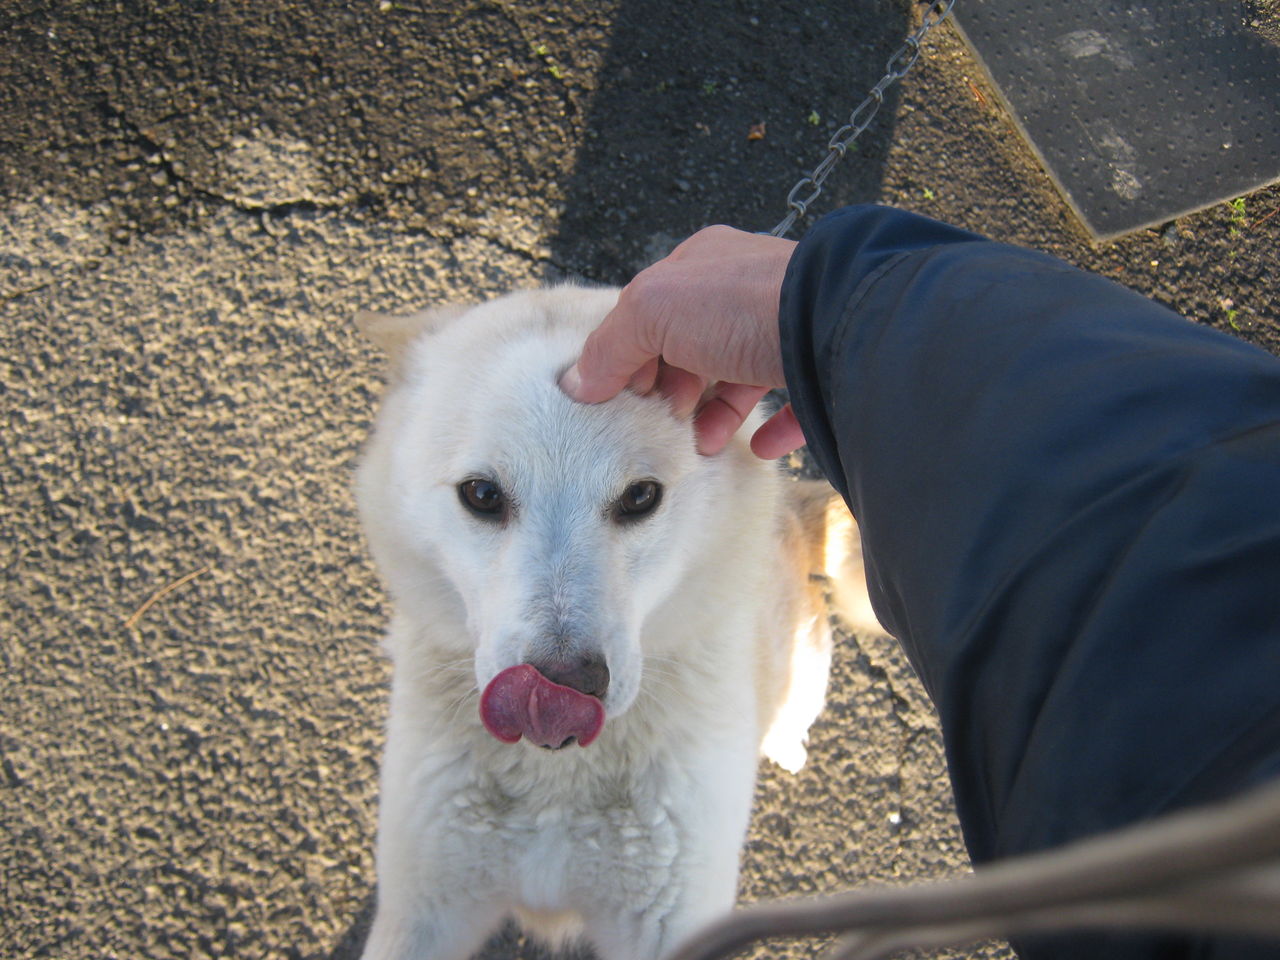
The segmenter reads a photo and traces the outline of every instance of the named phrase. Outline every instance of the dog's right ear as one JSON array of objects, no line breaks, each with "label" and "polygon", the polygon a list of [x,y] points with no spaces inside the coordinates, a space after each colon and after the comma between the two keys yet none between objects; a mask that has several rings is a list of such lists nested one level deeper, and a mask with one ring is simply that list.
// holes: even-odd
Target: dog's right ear
[{"label": "dog's right ear", "polygon": [[356,326],[364,336],[387,353],[394,373],[399,373],[408,347],[419,336],[440,328],[470,309],[469,305],[443,305],[404,315],[387,314],[368,311],[358,311],[355,316]]}]

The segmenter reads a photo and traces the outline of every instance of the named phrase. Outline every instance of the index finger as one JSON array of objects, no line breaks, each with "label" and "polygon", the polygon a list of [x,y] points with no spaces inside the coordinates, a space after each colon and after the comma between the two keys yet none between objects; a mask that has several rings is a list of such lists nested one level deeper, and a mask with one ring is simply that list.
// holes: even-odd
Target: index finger
[{"label": "index finger", "polygon": [[651,329],[642,318],[633,319],[627,314],[621,297],[619,303],[605,318],[601,325],[588,336],[578,361],[564,373],[560,381],[561,388],[573,399],[587,403],[598,403],[613,398],[628,385],[634,374],[661,356],[661,347]]}]

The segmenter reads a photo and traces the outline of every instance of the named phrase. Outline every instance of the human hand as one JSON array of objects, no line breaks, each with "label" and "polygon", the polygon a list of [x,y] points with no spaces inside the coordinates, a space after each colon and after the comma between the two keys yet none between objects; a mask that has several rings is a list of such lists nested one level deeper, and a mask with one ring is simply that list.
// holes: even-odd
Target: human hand
[{"label": "human hand", "polygon": [[[669,398],[678,415],[693,413],[699,452],[709,455],[721,451],[765,392],[772,388],[785,386],[778,329],[779,295],[795,242],[714,225],[693,235],[662,260],[641,272],[622,290],[616,306],[587,340],[577,363],[562,376],[560,387],[575,400],[594,404],[611,398],[629,386],[641,395],[656,391]],[[785,455],[806,442],[789,405],[756,430],[750,446],[759,457],[770,459]]]}]

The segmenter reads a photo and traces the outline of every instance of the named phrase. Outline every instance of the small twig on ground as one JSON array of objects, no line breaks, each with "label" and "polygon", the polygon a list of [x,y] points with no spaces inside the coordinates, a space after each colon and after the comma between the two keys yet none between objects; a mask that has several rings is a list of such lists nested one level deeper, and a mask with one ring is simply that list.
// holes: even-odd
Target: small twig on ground
[{"label": "small twig on ground", "polygon": [[1277,215],[1280,214],[1280,206],[1278,206],[1269,213],[1249,224],[1247,228],[1251,230],[1259,226]]},{"label": "small twig on ground", "polygon": [[968,86],[972,94],[979,104],[985,107],[988,105],[985,97],[977,85],[972,82],[966,75],[963,79]]},{"label": "small twig on ground", "polygon": [[47,281],[36,285],[12,291],[7,291],[0,295],[0,302],[7,302],[18,299],[46,288],[51,285],[52,281]]},{"label": "small twig on ground", "polygon": [[189,573],[159,589],[125,620],[124,624],[127,629],[134,629],[148,610],[162,598],[202,575],[211,571],[212,567],[208,564],[198,569]]}]

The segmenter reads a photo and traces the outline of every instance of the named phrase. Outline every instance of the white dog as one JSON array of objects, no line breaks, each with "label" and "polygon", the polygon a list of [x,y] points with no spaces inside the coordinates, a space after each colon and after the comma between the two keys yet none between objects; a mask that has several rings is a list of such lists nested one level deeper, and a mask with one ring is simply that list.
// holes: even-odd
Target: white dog
[{"label": "white dog", "polygon": [[372,551],[395,605],[387,642],[394,668],[378,837],[378,905],[365,960],[466,960],[507,916],[554,945],[583,934],[604,960],[655,960],[734,903],[740,848],[748,824],[759,749],[793,771],[803,764],[806,731],[823,704],[831,640],[820,585],[830,488],[796,482],[751,454],[740,437],[716,457],[697,455],[690,421],[673,416],[663,399],[626,393],[600,406],[574,404],[556,382],[616,299],[616,291],[563,288],[517,294],[469,309],[448,308],[408,317],[361,316],[361,327],[392,356],[392,379],[358,476],[357,493]]}]

